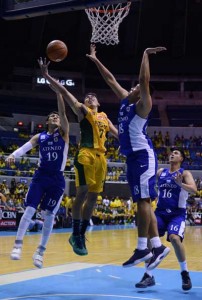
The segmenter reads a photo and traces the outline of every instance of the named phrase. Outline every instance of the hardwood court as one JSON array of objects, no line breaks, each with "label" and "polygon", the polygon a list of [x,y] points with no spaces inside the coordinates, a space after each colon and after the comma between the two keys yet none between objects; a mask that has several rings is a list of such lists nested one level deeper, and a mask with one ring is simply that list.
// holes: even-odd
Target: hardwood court
[{"label": "hardwood court", "polygon": [[[102,264],[109,264],[120,265],[131,256],[136,244],[137,234],[137,229],[131,228],[124,228],[120,226],[113,226],[117,229],[105,230],[96,230],[99,228],[93,225],[87,235],[87,246],[89,253],[88,255],[83,257],[74,254],[68,242],[70,231],[69,229],[59,230],[55,230],[50,239],[44,259],[44,267],[48,267],[75,262],[80,262]],[[5,274],[23,271],[35,268],[32,263],[32,256],[38,244],[40,238],[40,234],[31,234],[29,233],[25,236],[22,257],[20,261],[10,261],[10,252],[12,248],[15,237],[15,232],[12,237],[11,235],[3,236],[0,232],[0,248],[1,262],[0,275]],[[201,271],[202,269],[201,251],[202,247],[202,227],[187,227],[186,234],[184,242],[186,250],[189,271]],[[170,243],[166,242],[166,238],[162,238],[163,243],[171,247],[171,252],[161,264],[158,268],[171,269],[179,269],[176,257],[173,249]],[[104,227],[108,229],[113,227]]]}]

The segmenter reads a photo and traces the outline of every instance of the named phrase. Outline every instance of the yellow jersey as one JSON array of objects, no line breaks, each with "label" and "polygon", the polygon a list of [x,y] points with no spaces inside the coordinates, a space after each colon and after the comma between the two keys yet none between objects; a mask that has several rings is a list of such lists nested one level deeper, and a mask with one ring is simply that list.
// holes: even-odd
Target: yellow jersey
[{"label": "yellow jersey", "polygon": [[89,108],[86,109],[88,109],[88,113],[80,123],[81,137],[80,144],[80,148],[84,147],[85,148],[92,148],[104,153],[106,151],[105,144],[106,139],[106,135],[109,130],[109,124],[107,116],[104,112],[95,112]]}]

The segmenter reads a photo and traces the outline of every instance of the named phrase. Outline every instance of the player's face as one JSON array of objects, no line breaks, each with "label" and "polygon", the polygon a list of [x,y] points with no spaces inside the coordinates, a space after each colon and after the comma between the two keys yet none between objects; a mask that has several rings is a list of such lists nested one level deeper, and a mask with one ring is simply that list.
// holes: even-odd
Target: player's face
[{"label": "player's face", "polygon": [[50,125],[55,125],[56,127],[60,126],[60,118],[58,114],[51,114],[48,119],[47,124]]},{"label": "player's face", "polygon": [[176,150],[172,151],[169,157],[169,162],[180,162],[181,163],[183,159],[181,154],[180,151]]},{"label": "player's face", "polygon": [[95,108],[99,106],[99,103],[97,97],[94,95],[89,94],[89,95],[86,96],[84,100],[84,104],[88,107],[91,108]]}]

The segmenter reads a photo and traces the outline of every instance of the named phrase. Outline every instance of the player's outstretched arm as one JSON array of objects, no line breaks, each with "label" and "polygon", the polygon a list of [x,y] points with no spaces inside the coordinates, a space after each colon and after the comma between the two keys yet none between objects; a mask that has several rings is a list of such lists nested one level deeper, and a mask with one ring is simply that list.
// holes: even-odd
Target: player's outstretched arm
[{"label": "player's outstretched arm", "polygon": [[122,88],[113,75],[101,62],[97,57],[96,54],[96,46],[93,44],[91,44],[90,49],[90,54],[86,54],[87,57],[95,63],[100,73],[104,79],[105,81],[110,87],[119,99],[123,99],[127,97],[128,95],[128,91],[123,88]]},{"label": "player's outstretched arm", "polygon": [[166,48],[164,47],[157,47],[153,48],[148,48],[144,51],[143,55],[139,74],[140,92],[140,100],[137,105],[137,109],[138,115],[144,118],[147,117],[151,110],[152,106],[152,100],[151,98],[149,85],[150,79],[150,74],[149,55],[151,54],[155,54],[162,51],[166,50]]},{"label": "player's outstretched arm", "polygon": [[67,103],[78,117],[81,118],[82,116],[81,108],[82,104],[61,84],[49,74],[48,69],[50,62],[46,62],[46,59],[43,60],[41,57],[38,61],[42,74],[43,77],[48,80],[54,90],[62,95]]},{"label": "player's outstretched arm", "polygon": [[62,135],[64,139],[68,144],[69,140],[69,123],[66,115],[66,111],[65,107],[64,100],[61,93],[59,93],[50,83],[50,87],[56,94],[57,100],[58,112],[60,117],[60,121],[61,125]]},{"label": "player's outstretched arm", "polygon": [[30,150],[35,147],[38,143],[39,134],[36,134],[26,143],[9,155],[5,160],[8,165],[10,165],[15,162],[15,159],[20,157],[27,153]]},{"label": "player's outstretched arm", "polygon": [[56,93],[57,97],[58,111],[59,113],[61,126],[63,139],[65,140],[65,142],[69,143],[69,123],[66,114],[65,106],[63,98],[61,94],[60,93]]}]

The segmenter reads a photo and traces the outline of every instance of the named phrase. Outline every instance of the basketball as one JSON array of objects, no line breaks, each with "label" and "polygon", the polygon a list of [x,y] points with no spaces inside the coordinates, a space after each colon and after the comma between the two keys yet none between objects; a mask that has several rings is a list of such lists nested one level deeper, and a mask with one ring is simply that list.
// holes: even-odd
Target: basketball
[{"label": "basketball", "polygon": [[46,49],[46,53],[49,59],[54,62],[59,62],[65,59],[68,53],[68,50],[66,45],[63,41],[57,40],[53,40],[48,44]]}]

